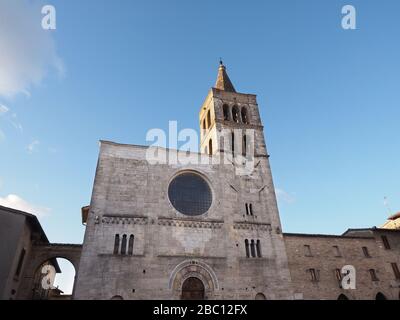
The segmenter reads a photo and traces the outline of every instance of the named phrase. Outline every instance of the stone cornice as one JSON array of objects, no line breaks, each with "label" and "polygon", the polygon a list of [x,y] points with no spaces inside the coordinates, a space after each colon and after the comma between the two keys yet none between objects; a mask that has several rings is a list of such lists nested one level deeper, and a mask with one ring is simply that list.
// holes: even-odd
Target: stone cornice
[{"label": "stone cornice", "polygon": [[140,225],[144,225],[148,224],[148,218],[144,216],[126,215],[122,215],[106,214],[108,215],[103,215],[103,217],[99,220],[104,224],[129,224]]},{"label": "stone cornice", "polygon": [[194,228],[216,229],[221,229],[225,221],[221,220],[207,220],[187,219],[165,218],[159,218],[158,221],[158,225],[167,226],[181,227]]},{"label": "stone cornice", "polygon": [[252,222],[246,221],[238,221],[234,222],[233,228],[237,230],[253,230],[268,231],[272,231],[272,227],[271,224],[267,223]]}]

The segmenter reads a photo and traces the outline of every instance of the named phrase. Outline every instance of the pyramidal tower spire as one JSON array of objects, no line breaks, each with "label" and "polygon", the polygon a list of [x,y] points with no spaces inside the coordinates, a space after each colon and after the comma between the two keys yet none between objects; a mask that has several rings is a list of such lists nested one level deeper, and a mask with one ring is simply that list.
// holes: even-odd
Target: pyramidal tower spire
[{"label": "pyramidal tower spire", "polygon": [[229,92],[236,92],[236,91],[226,71],[226,68],[222,60],[220,60],[220,64],[218,72],[217,80],[216,81],[215,88]]}]

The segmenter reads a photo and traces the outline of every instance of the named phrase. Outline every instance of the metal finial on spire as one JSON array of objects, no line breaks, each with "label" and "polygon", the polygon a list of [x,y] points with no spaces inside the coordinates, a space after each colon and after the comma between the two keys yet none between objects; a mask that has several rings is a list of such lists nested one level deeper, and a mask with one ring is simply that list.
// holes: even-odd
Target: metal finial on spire
[{"label": "metal finial on spire", "polygon": [[220,59],[220,65],[223,66],[223,62],[221,56]]}]

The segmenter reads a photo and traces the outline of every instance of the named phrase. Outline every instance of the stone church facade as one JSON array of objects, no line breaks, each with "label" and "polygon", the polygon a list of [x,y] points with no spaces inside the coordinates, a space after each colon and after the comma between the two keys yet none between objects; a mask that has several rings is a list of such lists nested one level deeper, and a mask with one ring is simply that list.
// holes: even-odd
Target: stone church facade
[{"label": "stone church facade", "polygon": [[[227,75],[225,68],[221,63],[215,88],[211,89],[200,111],[201,143],[201,153],[156,148],[155,152],[169,160],[163,163],[148,163],[149,147],[120,144],[102,141],[91,201],[75,292],[75,299],[109,299],[113,297],[127,299],[175,299],[186,298],[223,299],[290,299],[293,295],[286,251],[258,106],[255,95],[237,93]],[[246,150],[252,150],[250,143],[254,143],[254,168],[247,174],[238,174],[239,157],[246,162]],[[180,161],[170,161],[174,157],[184,157],[194,160],[185,165]]]}]

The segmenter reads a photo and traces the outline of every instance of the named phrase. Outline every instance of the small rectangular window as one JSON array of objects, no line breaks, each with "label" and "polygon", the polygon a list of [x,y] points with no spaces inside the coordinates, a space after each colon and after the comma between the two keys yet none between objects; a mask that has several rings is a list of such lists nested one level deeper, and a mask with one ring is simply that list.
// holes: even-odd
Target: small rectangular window
[{"label": "small rectangular window", "polygon": [[313,269],[309,269],[310,274],[311,278],[311,282],[312,281],[314,282],[319,281],[319,274],[318,270],[316,270],[312,268]]},{"label": "small rectangular window", "polygon": [[333,246],[334,253],[335,257],[340,257],[342,256],[340,250],[338,246]]},{"label": "small rectangular window", "polygon": [[342,280],[342,276],[341,271],[340,269],[335,269],[335,278],[340,282]]},{"label": "small rectangular window", "polygon": [[23,248],[20,254],[18,263],[15,275],[16,277],[20,277],[19,276],[21,272],[24,260],[25,254],[26,254],[26,250],[24,249]]},{"label": "small rectangular window", "polygon": [[378,277],[377,277],[375,269],[370,269],[369,271],[371,278],[372,281],[379,281]]},{"label": "small rectangular window", "polygon": [[305,256],[310,257],[312,256],[312,254],[311,250],[310,245],[304,245],[305,255]]},{"label": "small rectangular window", "polygon": [[362,247],[363,252],[365,257],[370,258],[371,256],[370,255],[367,247]]},{"label": "small rectangular window", "polygon": [[396,280],[400,280],[400,271],[398,266],[397,263],[391,263],[392,268],[395,276]]},{"label": "small rectangular window", "polygon": [[384,248],[388,250],[391,249],[389,242],[386,236],[382,235],[384,236],[381,236],[382,241],[384,245]]}]

